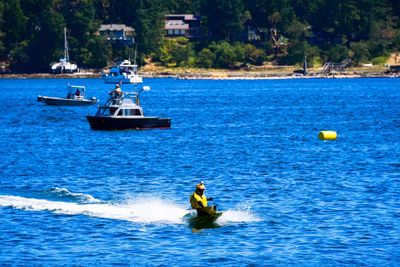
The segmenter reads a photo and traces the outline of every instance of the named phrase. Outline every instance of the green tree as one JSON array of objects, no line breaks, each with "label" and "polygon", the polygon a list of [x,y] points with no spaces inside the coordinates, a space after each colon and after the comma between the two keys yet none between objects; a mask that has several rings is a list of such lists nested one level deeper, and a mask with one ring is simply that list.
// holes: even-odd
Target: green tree
[{"label": "green tree", "polygon": [[[279,32],[285,32],[285,26],[290,24],[293,20],[294,16],[294,11],[291,5],[291,0],[256,0],[258,1],[250,0],[244,0],[244,5],[246,10],[250,11],[252,18],[252,22],[259,28],[264,28],[265,32],[269,32],[271,28],[275,28]],[[279,23],[269,20],[268,18],[275,13],[279,14],[280,18]]]},{"label": "green tree", "polygon": [[163,45],[160,50],[159,55],[160,62],[164,65],[182,66],[183,67],[189,66],[189,59],[193,57],[195,53],[189,40],[185,37],[181,37],[177,38],[166,38],[163,43]]},{"label": "green tree", "polygon": [[[91,55],[87,53],[89,43],[93,44],[97,41],[92,41],[96,32],[97,32],[100,27],[100,22],[94,19],[95,17],[95,10],[93,0],[74,0],[72,1],[67,1],[63,2],[63,6],[61,7],[61,11],[65,19],[67,28],[69,33],[68,38],[69,45],[71,50],[70,55],[71,61],[75,60],[79,66],[85,65],[89,62],[93,62],[95,59],[86,58]],[[102,43],[96,43],[99,45]]]},{"label": "green tree", "polygon": [[164,3],[165,6],[171,14],[183,14],[194,13],[198,13],[200,6],[201,0],[165,0]]},{"label": "green tree", "polygon": [[96,68],[101,68],[106,67],[108,62],[111,57],[111,51],[105,40],[101,37],[99,36],[95,36],[89,40],[87,45],[87,49],[90,53],[87,58],[83,63],[88,66]]},{"label": "green tree", "polygon": [[[55,58],[54,56],[57,52],[64,47],[62,42],[63,38],[63,33],[62,26],[64,21],[61,15],[53,10],[51,6],[47,6],[41,13],[36,16],[36,25],[35,29],[32,34],[29,44],[29,59],[26,68],[34,71],[47,72],[49,69],[49,65],[54,59],[58,59],[59,57]],[[57,40],[60,42],[55,42]]]},{"label": "green tree", "polygon": [[23,35],[25,34],[27,18],[25,16],[21,7],[19,0],[8,0],[3,2],[3,14],[6,14],[3,17],[3,23],[2,27],[4,32],[4,44],[7,50],[10,51],[17,47],[19,42],[23,41],[27,37]]},{"label": "green tree", "polygon": [[241,18],[244,12],[244,6],[242,0],[203,0],[201,9],[204,16],[204,21],[208,29],[210,36],[212,40],[222,40],[230,42],[236,40],[240,33],[243,28]]},{"label": "green tree", "polygon": [[307,50],[309,50],[310,46],[307,42],[307,38],[311,35],[309,30],[310,26],[295,19],[287,28],[285,34],[288,37],[289,41],[287,53],[281,60],[284,64],[296,64],[303,63],[307,54]]},{"label": "green tree", "polygon": [[136,31],[137,36],[138,50],[143,54],[149,55],[157,52],[162,44],[163,31],[164,23],[164,18],[165,10],[162,4],[162,0],[141,0],[137,7],[137,11],[136,16],[137,19],[133,25]]},{"label": "green tree", "polygon": [[197,60],[197,66],[201,67],[202,68],[209,68],[213,67],[214,62],[216,57],[214,53],[209,49],[208,48],[204,48],[198,53]]},{"label": "green tree", "polygon": [[347,58],[349,55],[349,50],[346,46],[342,45],[335,45],[328,49],[329,50],[324,51],[323,56],[326,60],[327,61],[340,62]]},{"label": "green tree", "polygon": [[11,69],[16,72],[23,72],[29,70],[27,67],[27,63],[30,59],[29,55],[28,46],[28,41],[24,40],[26,41],[19,42],[10,52],[9,58],[11,62],[10,63]]},{"label": "green tree", "polygon": [[368,47],[368,44],[364,42],[352,42],[354,43],[350,43],[350,48],[352,52],[353,55],[352,58],[355,65],[359,65],[360,63],[364,63],[368,61],[370,59],[370,55]]},{"label": "green tree", "polygon": [[93,5],[96,11],[95,18],[96,19],[103,22],[103,23],[108,24],[112,22],[111,20],[110,22],[110,7],[111,5],[110,0],[93,0]]},{"label": "green tree", "polygon": [[258,49],[252,45],[248,44],[247,43],[244,47],[245,58],[245,62],[248,63],[255,65],[262,65],[264,62],[266,58],[266,56],[263,50],[259,49]]},{"label": "green tree", "polygon": [[209,48],[215,55],[215,67],[220,68],[228,68],[232,69],[235,67],[237,60],[237,55],[235,50],[233,46],[231,46],[228,42],[224,41],[223,42],[217,43],[212,43],[209,47]]},{"label": "green tree", "polygon": [[24,0],[23,13],[26,20],[26,26],[23,43],[19,44],[15,47],[15,51],[11,49],[10,54],[12,58],[12,70],[20,72],[41,72],[49,70],[49,64],[53,61],[59,47],[59,41],[62,45],[63,35],[62,26],[64,21],[60,13],[55,10],[56,3],[55,0]]},{"label": "green tree", "polygon": [[5,59],[4,50],[5,52],[4,41],[4,29],[3,25],[4,25],[3,15],[4,11],[4,7],[3,0],[0,0],[0,60],[4,60]]}]

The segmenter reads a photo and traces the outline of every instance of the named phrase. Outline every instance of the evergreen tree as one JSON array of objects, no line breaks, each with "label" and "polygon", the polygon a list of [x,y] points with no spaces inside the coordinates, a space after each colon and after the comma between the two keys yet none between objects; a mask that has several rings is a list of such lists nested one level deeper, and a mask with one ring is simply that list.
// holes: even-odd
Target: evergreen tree
[{"label": "evergreen tree", "polygon": [[21,7],[19,0],[7,0],[3,2],[3,14],[7,14],[3,18],[3,23],[2,27],[4,32],[4,44],[7,50],[10,51],[17,47],[18,43],[26,39],[27,37],[25,34],[27,18],[25,16]]},{"label": "evergreen tree", "polygon": [[208,29],[211,40],[215,40],[234,41],[239,39],[240,33],[243,28],[243,26],[241,18],[244,12],[244,6],[242,0],[203,0],[201,9],[204,16],[204,20],[206,25]]},{"label": "evergreen tree", "polygon": [[[300,64],[306,54],[309,62],[319,62],[323,60],[342,60],[346,57],[352,57],[355,64],[381,57],[400,49],[400,2],[396,0],[202,0],[73,0],[69,1],[57,0],[0,0],[0,61],[9,61],[14,71],[47,71],[50,62],[57,60],[63,55],[63,27],[67,27],[71,61],[76,61],[79,66],[104,67],[112,57],[132,55],[132,46],[111,46],[97,34],[101,24],[120,23],[135,28],[139,55],[187,66],[197,64],[204,67],[216,67],[233,68],[246,64],[260,64],[265,58],[265,52],[272,58],[286,64]],[[207,35],[199,40],[191,40],[184,44],[179,41],[172,46],[163,38],[165,13],[180,14],[193,13],[201,16]],[[258,42],[256,47],[235,42],[243,42],[244,24],[255,30],[265,39]]]},{"label": "evergreen tree", "polygon": [[89,42],[93,42],[92,40],[95,34],[100,28],[100,22],[95,19],[95,15],[94,2],[91,0],[75,0],[73,1],[65,1],[63,6],[61,8],[61,12],[63,13],[68,31],[68,42],[71,50],[70,55],[71,61],[76,61],[81,66],[86,65],[91,61],[90,56],[87,52]]},{"label": "evergreen tree", "polygon": [[25,40],[18,45],[10,54],[12,58],[12,68],[14,71],[31,72],[47,72],[49,69],[49,64],[53,61],[58,49],[60,48],[59,44],[62,44],[63,36],[62,26],[64,21],[60,13],[55,10],[56,2],[53,0],[24,0],[23,12],[26,16],[27,25],[25,33]]},{"label": "evergreen tree", "polygon": [[165,0],[164,3],[165,7],[168,11],[169,13],[174,14],[195,14],[199,13],[200,6],[202,0]]},{"label": "evergreen tree", "polygon": [[0,0],[0,60],[5,60],[5,56],[4,53],[5,49],[3,39],[4,41],[4,19],[3,21],[4,5],[3,0]]},{"label": "evergreen tree", "polygon": [[137,8],[136,20],[134,24],[134,27],[136,31],[138,47],[138,51],[143,55],[149,55],[157,52],[159,48],[162,44],[162,40],[164,29],[164,20],[166,12],[162,5],[163,1],[161,0],[140,0]]}]

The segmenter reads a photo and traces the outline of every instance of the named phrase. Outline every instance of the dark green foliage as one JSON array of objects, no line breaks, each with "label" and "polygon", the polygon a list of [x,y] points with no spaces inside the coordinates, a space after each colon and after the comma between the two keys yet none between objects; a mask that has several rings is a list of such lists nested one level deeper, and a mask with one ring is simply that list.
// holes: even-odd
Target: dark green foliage
[{"label": "dark green foliage", "polygon": [[166,66],[175,66],[186,67],[192,64],[189,61],[191,57],[193,57],[194,53],[195,53],[193,49],[191,44],[187,38],[183,37],[171,39],[165,39],[161,48],[158,54],[158,59],[160,63]]},{"label": "dark green foliage", "polygon": [[253,46],[249,44],[248,44],[244,46],[245,62],[247,62],[253,65],[262,65],[266,59],[266,56],[264,51]]},{"label": "dark green foliage", "polygon": [[353,54],[352,58],[355,65],[359,65],[360,63],[367,62],[370,58],[370,53],[368,48],[368,44],[365,42],[355,42],[357,43],[352,43],[350,44],[350,48],[353,53]]},{"label": "dark green foliage", "polygon": [[4,22],[3,18],[4,6],[3,1],[0,1],[0,60],[3,60],[4,58],[4,54],[3,54],[5,50],[4,43]]},{"label": "dark green foliage", "polygon": [[197,66],[201,68],[212,68],[215,61],[215,55],[210,49],[206,48],[203,48],[199,53],[197,57]]},{"label": "dark green foliage", "polygon": [[137,11],[137,21],[134,26],[137,33],[138,50],[142,53],[147,55],[156,52],[159,48],[162,41],[164,22],[164,16],[165,12],[164,8],[162,4],[162,0],[141,0]]},{"label": "dark green foliage", "polygon": [[193,14],[199,11],[200,5],[203,0],[178,0],[180,1],[174,0],[164,0],[164,5],[170,14]]},{"label": "dark green foliage", "polygon": [[108,60],[111,56],[111,52],[110,48],[106,43],[104,39],[99,36],[95,36],[95,37],[90,39],[87,46],[88,58],[84,62],[83,61],[84,65],[89,66],[96,68],[103,68],[107,66]]},{"label": "dark green foliage", "polygon": [[49,63],[56,60],[60,57],[54,58],[54,51],[60,48],[63,48],[63,28],[62,26],[64,22],[62,16],[58,13],[48,7],[41,12],[36,18],[36,22],[37,24],[35,30],[33,31],[30,39],[28,52],[29,54],[29,59],[22,69],[25,69],[25,71],[29,71],[30,68],[34,66],[36,72],[37,71],[44,72],[48,71]]},{"label": "dark green foliage", "polygon": [[207,28],[210,36],[212,40],[219,40],[232,41],[236,39],[243,27],[241,20],[244,10],[243,0],[202,0],[201,13],[205,15],[204,21]]},{"label": "dark green foliage", "polygon": [[[106,66],[115,58],[133,58],[134,46],[130,45],[108,43],[97,34],[100,24],[125,24],[134,28],[138,53],[140,58],[149,57],[163,65],[184,67],[191,66],[210,68],[237,68],[249,65],[260,65],[267,59],[283,64],[301,64],[306,56],[310,66],[315,63],[322,64],[326,61],[341,61],[346,58],[351,58],[354,65],[372,61],[380,62],[390,53],[400,50],[400,0],[195,0],[0,0],[0,62],[10,62],[13,71],[28,72],[48,71],[49,64],[63,56],[64,44],[63,28],[67,27],[70,60],[77,63],[81,67],[100,68]],[[204,35],[195,40],[182,39],[170,40],[164,38],[164,14],[192,14],[201,15]],[[247,39],[249,30],[256,33],[262,38],[256,41]]]},{"label": "dark green foliage", "polygon": [[324,57],[326,61],[339,62],[343,61],[345,59],[349,56],[349,50],[346,46],[340,45],[336,45],[327,50],[323,53],[323,57]]},{"label": "dark green foliage", "polygon": [[219,68],[234,68],[236,64],[238,57],[241,57],[241,55],[236,54],[235,48],[227,42],[223,41],[225,42],[211,44],[210,46],[210,50],[214,53],[216,58],[214,63],[214,67]]},{"label": "dark green foliage", "polygon": [[24,41],[20,42],[15,46],[13,50],[11,50],[9,55],[9,59],[11,62],[10,66],[14,71],[19,72],[25,71],[28,67],[26,63],[29,62],[30,58],[29,56],[28,41]]},{"label": "dark green foliage", "polygon": [[23,13],[19,0],[8,0],[2,2],[3,9],[2,20],[3,18],[2,26],[2,30],[4,34],[4,43],[5,47],[8,51],[12,51],[13,49],[17,49],[18,43],[26,39],[25,33],[26,29],[26,25],[27,19]]}]

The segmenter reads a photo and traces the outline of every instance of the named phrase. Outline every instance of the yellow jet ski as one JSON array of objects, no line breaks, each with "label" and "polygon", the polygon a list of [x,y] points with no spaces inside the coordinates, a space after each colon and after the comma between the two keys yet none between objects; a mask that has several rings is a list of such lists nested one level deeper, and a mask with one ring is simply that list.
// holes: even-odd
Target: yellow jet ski
[{"label": "yellow jet ski", "polygon": [[192,228],[198,229],[209,228],[213,228],[218,227],[218,224],[216,224],[216,220],[222,215],[222,212],[217,212],[216,207],[217,206],[208,206],[210,207],[206,207],[199,209],[198,214],[194,216],[191,213],[188,217],[187,216],[189,224],[193,227]]}]

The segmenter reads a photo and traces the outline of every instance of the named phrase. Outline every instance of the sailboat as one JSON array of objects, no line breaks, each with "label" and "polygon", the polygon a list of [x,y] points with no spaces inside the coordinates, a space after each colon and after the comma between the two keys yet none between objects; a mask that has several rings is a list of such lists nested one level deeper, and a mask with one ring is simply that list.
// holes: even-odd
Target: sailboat
[{"label": "sailboat", "polygon": [[78,66],[75,64],[69,62],[68,44],[67,40],[66,31],[66,27],[64,27],[64,57],[59,60],[59,62],[52,63],[51,66],[51,72],[54,73],[73,73],[78,71]]}]

